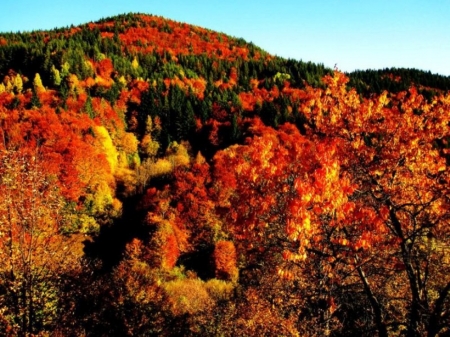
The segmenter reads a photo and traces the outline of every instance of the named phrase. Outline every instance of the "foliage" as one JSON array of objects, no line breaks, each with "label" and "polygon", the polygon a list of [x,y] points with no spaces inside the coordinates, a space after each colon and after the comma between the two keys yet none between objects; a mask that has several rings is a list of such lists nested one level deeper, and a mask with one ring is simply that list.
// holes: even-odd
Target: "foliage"
[{"label": "foliage", "polygon": [[0,199],[0,272],[1,292],[0,303],[3,328],[8,334],[23,336],[42,331],[51,331],[57,324],[59,298],[63,296],[60,288],[66,274],[78,269],[81,248],[75,237],[65,237],[62,233],[66,216],[63,211],[63,200],[51,177],[46,175],[39,151],[30,154],[12,150],[2,150],[0,154],[0,184],[2,192]]},{"label": "foliage", "polygon": [[412,69],[390,69],[343,74],[312,63],[275,57],[246,41],[199,27],[144,14],[126,14],[75,27],[45,31],[0,34],[0,302],[0,335],[172,336],[327,336],[448,336],[450,320],[449,146],[450,102],[448,78]]}]

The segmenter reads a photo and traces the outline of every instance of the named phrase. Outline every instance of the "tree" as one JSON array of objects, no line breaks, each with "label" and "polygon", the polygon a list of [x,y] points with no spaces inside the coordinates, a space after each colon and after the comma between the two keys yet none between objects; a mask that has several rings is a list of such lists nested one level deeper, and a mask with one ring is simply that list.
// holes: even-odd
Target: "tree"
[{"label": "tree", "polygon": [[[338,71],[332,76],[326,76],[324,81],[327,86],[325,90],[306,88],[309,96],[301,108],[306,118],[306,133],[316,139],[328,139],[338,144],[335,150],[340,179],[346,176],[354,187],[344,193],[349,200],[340,208],[333,207],[310,223],[316,228],[315,238],[308,243],[306,264],[297,264],[310,279],[315,278],[334,292],[329,309],[337,316],[347,314],[340,310],[349,307],[344,295],[345,291],[362,292],[370,309],[370,323],[362,322],[367,335],[372,335],[375,329],[381,337],[397,332],[411,336],[433,336],[448,332],[450,301],[450,284],[448,254],[450,243],[449,212],[449,172],[446,146],[449,135],[449,96],[436,97],[434,102],[428,103],[412,88],[407,92],[389,96],[387,92],[362,101],[355,91],[346,89],[347,78]],[[322,207],[313,197],[304,207],[313,210]],[[321,183],[328,180],[324,177],[316,182]]]},{"label": "tree", "polygon": [[[260,120],[255,120],[251,129],[254,138],[248,140],[247,145],[235,145],[215,155],[215,175],[218,206],[229,210],[226,216],[229,229],[237,237],[243,239],[256,249],[260,245],[271,247],[266,240],[279,240],[283,238],[285,228],[290,239],[307,242],[313,231],[311,227],[311,213],[303,207],[315,196],[317,201],[330,203],[324,212],[332,207],[339,207],[347,201],[339,189],[352,189],[347,178],[339,177],[337,163],[334,157],[335,144],[327,141],[314,142],[301,135],[293,125],[286,124],[277,130],[264,126]],[[307,244],[301,244],[297,253],[304,254]],[[316,180],[324,178],[328,180],[319,184]],[[283,250],[280,245],[277,250]]]},{"label": "tree", "polygon": [[[249,130],[253,136],[243,145],[235,145],[217,153],[214,159],[214,173],[217,208],[224,218],[225,229],[235,239],[238,255],[242,256],[239,282],[248,289],[252,287],[261,293],[258,300],[271,302],[277,309],[271,314],[287,317],[297,312],[297,320],[301,320],[300,310],[308,310],[316,305],[320,298],[313,298],[321,292],[316,285],[303,277],[301,266],[307,261],[309,245],[319,232],[319,228],[313,224],[321,217],[345,206],[348,201],[345,194],[353,189],[348,178],[340,175],[336,154],[336,143],[327,139],[310,139],[302,135],[293,125],[287,124],[282,126],[277,130],[263,125],[260,120],[255,120]],[[280,283],[279,279],[292,280],[295,278],[298,285],[285,287]],[[316,332],[320,333],[323,320],[312,320]],[[313,209],[309,205],[313,201],[317,204]],[[304,321],[298,325],[310,325]],[[263,312],[253,312],[257,316]],[[294,265],[300,266],[294,270]]]},{"label": "tree", "polygon": [[[448,169],[444,152],[437,145],[448,138],[449,109],[448,98],[442,96],[434,103],[428,104],[413,87],[409,92],[390,96],[385,92],[378,97],[359,103],[355,91],[347,92],[344,87],[348,79],[338,72],[333,76],[325,79],[328,86],[327,95],[322,99],[324,111],[329,111],[329,116],[325,116],[318,110],[309,116],[316,121],[317,131],[342,140],[340,157],[341,169],[349,173],[358,191],[351,196],[354,205],[338,218],[342,228],[342,240],[348,240],[346,251],[350,251],[348,264],[354,266],[372,308],[374,320],[381,335],[384,328],[397,327],[409,336],[427,335],[434,336],[447,325],[448,296],[450,288],[447,263],[445,257],[449,249],[448,206]],[[401,290],[404,298],[399,304],[395,299]],[[394,315],[392,307],[397,307],[398,312]],[[328,124],[321,123],[324,118],[328,119]],[[388,285],[383,289],[382,284]]]},{"label": "tree", "polygon": [[58,69],[56,69],[54,65],[52,65],[51,70],[51,79],[53,83],[54,86],[59,86],[61,83],[61,78],[60,73]]},{"label": "tree", "polygon": [[20,74],[16,74],[16,75],[13,80],[13,85],[15,92],[15,93],[20,94],[22,92],[23,88],[23,80]]},{"label": "tree", "polygon": [[0,155],[0,184],[2,192],[0,199],[0,287],[2,296],[0,298],[0,329],[10,335],[27,336],[54,328],[57,323],[58,308],[57,304],[61,296],[60,289],[65,274],[76,269],[78,265],[77,246],[73,238],[61,235],[60,231],[65,221],[63,209],[64,202],[52,177],[47,175],[38,151],[34,152],[1,150]]},{"label": "tree", "polygon": [[39,73],[36,73],[34,78],[33,83],[34,90],[36,93],[45,92],[45,87],[44,87],[40,76]]},{"label": "tree", "polygon": [[[218,208],[222,209],[228,229],[237,241],[238,251],[245,252],[246,268],[259,269],[259,279],[270,270],[278,267],[278,275],[288,280],[294,280],[299,294],[315,316],[322,316],[317,322],[323,325],[323,333],[329,333],[331,329],[370,335],[376,331],[381,337],[400,332],[408,336],[435,335],[447,332],[450,304],[450,286],[448,252],[450,248],[449,207],[449,170],[447,165],[450,112],[448,96],[441,96],[428,104],[413,88],[407,93],[389,96],[385,93],[362,101],[355,90],[346,90],[347,77],[338,72],[325,78],[326,89],[306,88],[300,108],[305,117],[302,126],[305,136],[287,124],[276,130],[256,124],[250,129],[253,135],[245,145],[237,145],[215,154],[214,163]],[[358,316],[358,310],[366,309],[366,315]],[[352,327],[345,322],[356,322]],[[277,256],[283,256],[284,265]]]}]

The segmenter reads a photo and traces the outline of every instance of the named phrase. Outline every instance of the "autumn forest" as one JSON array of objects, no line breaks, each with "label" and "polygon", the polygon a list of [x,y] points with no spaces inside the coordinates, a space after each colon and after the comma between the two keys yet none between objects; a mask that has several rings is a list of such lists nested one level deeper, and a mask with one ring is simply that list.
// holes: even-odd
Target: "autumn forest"
[{"label": "autumn forest", "polygon": [[253,44],[225,34],[151,15],[125,14],[78,26],[42,31],[0,34],[0,336],[21,336],[450,336],[450,78],[414,69],[364,70],[346,73],[317,64],[273,56]]}]

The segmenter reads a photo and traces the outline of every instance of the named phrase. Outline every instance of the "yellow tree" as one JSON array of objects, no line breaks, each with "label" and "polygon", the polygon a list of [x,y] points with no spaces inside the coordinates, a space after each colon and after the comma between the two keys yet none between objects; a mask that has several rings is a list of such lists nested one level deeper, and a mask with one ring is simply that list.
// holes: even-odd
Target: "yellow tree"
[{"label": "yellow tree", "polygon": [[58,191],[56,182],[47,174],[38,152],[13,151],[4,150],[0,151],[0,188],[2,192],[0,196],[0,287],[1,291],[0,304],[0,329],[8,335],[29,336],[55,327],[60,294],[59,290],[64,274],[77,268],[78,263],[76,246],[73,239],[60,234],[60,228],[64,225],[63,200]]},{"label": "yellow tree", "polygon": [[18,74],[14,77],[13,82],[13,86],[15,90],[16,93],[19,94],[22,92],[23,88],[23,81],[21,76],[19,75],[21,74]]},{"label": "yellow tree", "polygon": [[33,81],[33,83],[34,89],[36,93],[45,92],[45,87],[44,87],[40,76],[37,72]]}]

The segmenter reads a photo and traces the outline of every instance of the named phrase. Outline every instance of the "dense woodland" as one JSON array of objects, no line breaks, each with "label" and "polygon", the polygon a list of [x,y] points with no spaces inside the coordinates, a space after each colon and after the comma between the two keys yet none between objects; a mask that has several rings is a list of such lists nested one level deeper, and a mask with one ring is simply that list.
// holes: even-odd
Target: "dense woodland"
[{"label": "dense woodland", "polygon": [[76,27],[0,35],[0,335],[13,336],[450,336],[450,78],[413,69],[366,70],[348,74],[316,64],[276,57],[243,40],[203,28],[144,14],[127,14]]}]

